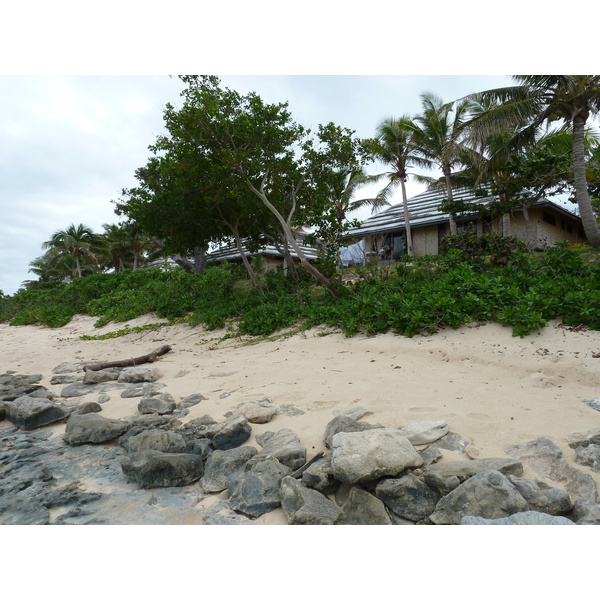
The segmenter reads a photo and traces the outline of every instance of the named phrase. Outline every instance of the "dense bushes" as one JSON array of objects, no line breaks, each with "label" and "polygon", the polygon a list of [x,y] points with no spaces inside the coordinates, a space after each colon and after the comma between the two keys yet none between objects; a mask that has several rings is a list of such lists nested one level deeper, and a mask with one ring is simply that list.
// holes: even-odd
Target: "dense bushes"
[{"label": "dense bushes", "polygon": [[[337,299],[309,281],[293,282],[282,272],[268,272],[263,279],[264,297],[259,296],[232,268],[209,268],[203,276],[180,271],[164,272],[159,270],[128,272],[112,275],[93,275],[75,280],[70,284],[59,284],[19,292],[15,296],[0,298],[0,321],[10,321],[12,325],[35,324],[57,327],[66,324],[75,313],[98,316],[97,327],[111,321],[120,322],[151,312],[169,320],[189,316],[190,324],[215,329],[229,326],[232,334],[263,335],[297,324],[306,327],[323,324],[341,329],[346,335],[383,333],[391,330],[409,336],[422,332],[432,332],[444,326],[456,327],[468,321],[497,321],[513,328],[514,335],[524,335],[545,325],[549,319],[561,318],[566,325],[600,329],[600,262],[582,261],[578,252],[559,245],[529,257],[509,242],[491,255],[508,257],[504,266],[497,260],[483,268],[480,251],[465,255],[465,247],[447,247],[446,254],[414,260],[411,266],[399,262],[395,273],[387,277],[365,277],[357,283],[346,285]],[[488,237],[486,252],[500,243]]]}]

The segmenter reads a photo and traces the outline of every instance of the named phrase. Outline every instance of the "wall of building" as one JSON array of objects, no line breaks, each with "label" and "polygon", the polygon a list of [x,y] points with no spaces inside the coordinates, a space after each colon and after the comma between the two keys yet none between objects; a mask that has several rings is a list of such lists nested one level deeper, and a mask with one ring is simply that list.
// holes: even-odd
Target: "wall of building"
[{"label": "wall of building", "polygon": [[427,255],[437,254],[439,249],[438,242],[438,225],[433,225],[431,226],[420,227],[411,230],[412,236],[414,256],[419,257]]}]

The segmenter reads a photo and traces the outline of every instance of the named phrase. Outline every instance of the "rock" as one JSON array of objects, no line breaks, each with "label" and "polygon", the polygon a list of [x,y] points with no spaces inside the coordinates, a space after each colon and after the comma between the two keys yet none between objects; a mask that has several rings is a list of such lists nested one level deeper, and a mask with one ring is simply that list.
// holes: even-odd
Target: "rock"
[{"label": "rock", "polygon": [[6,419],[21,429],[30,430],[52,423],[63,420],[69,416],[70,411],[50,400],[25,396],[21,396],[9,403],[5,403],[6,413]]},{"label": "rock", "polygon": [[595,443],[582,447],[580,446],[575,449],[575,462],[584,466],[590,467],[594,471],[600,473],[600,445]]},{"label": "rock", "polygon": [[324,441],[327,448],[331,449],[333,436],[338,433],[343,432],[359,432],[383,427],[380,425],[375,425],[365,422],[359,421],[349,416],[342,415],[337,416],[326,425]]},{"label": "rock", "polygon": [[561,489],[549,486],[546,482],[520,478],[508,474],[508,479],[518,490],[528,503],[531,510],[552,515],[560,515],[571,511],[573,507],[573,503],[568,493]]},{"label": "rock", "polygon": [[294,406],[290,405],[279,405],[278,410],[278,414],[283,414],[287,416],[298,416],[304,414],[304,411]]},{"label": "rock", "polygon": [[241,415],[235,415],[222,422],[208,427],[205,436],[212,441],[213,446],[217,449],[222,450],[226,450],[238,447],[246,441],[251,435],[251,428],[246,418]]},{"label": "rock", "polygon": [[200,456],[188,454],[166,453],[150,450],[135,452],[121,458],[121,465],[123,472],[129,480],[135,481],[142,488],[165,487],[182,487],[200,479],[204,471],[204,462]]},{"label": "rock", "polygon": [[2,402],[0,402],[0,421],[4,420],[6,417],[6,408],[4,403]]},{"label": "rock", "polygon": [[397,476],[407,468],[422,466],[423,460],[406,437],[399,431],[395,429],[378,428],[365,431],[348,433],[343,432],[335,434],[332,440],[332,465],[335,478],[342,482],[349,483],[359,483],[373,480],[388,476]]},{"label": "rock", "polygon": [[342,483],[335,479],[331,462],[331,453],[327,453],[320,459],[308,467],[302,475],[302,483],[307,487],[313,488],[325,495],[329,495],[335,493]]},{"label": "rock", "polygon": [[280,489],[282,507],[287,516],[289,525],[329,525],[336,524],[343,517],[343,512],[337,505],[322,494],[313,489],[308,488],[291,476],[282,478]]},{"label": "rock", "polygon": [[79,376],[75,375],[56,375],[50,379],[50,385],[66,385],[77,382],[82,382],[83,378]]},{"label": "rock", "polygon": [[258,517],[277,508],[281,505],[280,487],[283,477],[290,475],[291,469],[275,459],[267,459],[258,463],[246,472],[235,488],[229,501],[230,508],[251,517]]},{"label": "rock", "polygon": [[85,363],[81,362],[64,362],[60,364],[52,370],[52,373],[57,374],[63,374],[68,373],[77,372],[82,370],[85,364]]},{"label": "rock", "polygon": [[429,444],[438,440],[448,433],[448,425],[445,421],[439,420],[440,421],[423,422],[419,422],[400,427],[399,429],[413,445],[420,445]]},{"label": "rock", "polygon": [[234,489],[237,484],[243,477],[246,471],[246,466],[248,462],[257,452],[256,448],[249,446],[243,446],[227,450],[216,450],[210,455],[206,461],[204,473],[200,483],[203,489],[207,492],[220,492],[229,488]]},{"label": "rock", "polygon": [[255,424],[262,424],[270,422],[277,413],[277,408],[271,404],[269,400],[263,400],[256,402],[244,402],[236,406],[232,414],[240,414],[246,417],[249,422]]},{"label": "rock", "polygon": [[3,525],[47,525],[50,521],[50,515],[49,510],[38,501],[27,499],[22,500],[17,503],[8,502],[0,497],[0,523]]},{"label": "rock", "polygon": [[440,498],[439,494],[430,488],[419,478],[410,473],[398,478],[386,478],[379,482],[375,489],[375,495],[396,515],[411,521],[417,522],[429,517],[433,513]]},{"label": "rock", "polygon": [[75,408],[72,412],[72,414],[84,414],[101,412],[102,408],[99,403],[95,402],[85,402]]},{"label": "rock", "polygon": [[531,511],[524,511],[512,515],[508,517],[493,519],[488,519],[480,517],[472,516],[463,517],[461,524],[464,525],[576,525],[571,520],[561,516],[552,516],[541,512]]},{"label": "rock", "polygon": [[600,411],[600,397],[597,397],[588,403],[589,406],[594,409]]},{"label": "rock", "polygon": [[201,516],[203,524],[208,525],[249,525],[254,523],[248,518],[235,512],[229,508],[226,502],[220,502],[212,507],[204,507],[200,509]]},{"label": "rock", "polygon": [[149,450],[154,450],[167,453],[188,453],[186,447],[186,441],[182,436],[175,432],[150,429],[128,438],[122,445],[129,452],[137,452]]},{"label": "rock", "polygon": [[506,451],[509,455],[517,458],[530,467],[542,477],[558,483],[573,497],[580,497],[595,502],[597,493],[595,482],[591,475],[576,468],[565,459],[562,452],[558,446],[548,438],[541,437],[527,443],[508,447]]},{"label": "rock", "polygon": [[184,452],[192,454],[196,454],[202,457],[205,462],[214,450],[212,443],[209,439],[205,438],[189,439],[183,438],[186,440],[186,444]]},{"label": "rock", "polygon": [[591,444],[600,444],[600,429],[593,429],[586,432],[579,432],[571,434],[567,436],[567,440],[569,447],[574,449],[579,447],[583,447],[587,446]]},{"label": "rock", "polygon": [[462,437],[461,435],[454,432],[449,432],[445,435],[431,444],[429,448],[448,450],[460,454],[465,455],[469,446],[469,442]]},{"label": "rock", "polygon": [[98,371],[86,371],[83,378],[83,384],[89,385],[94,384],[102,383],[110,381],[117,381],[122,370],[122,368],[115,367],[113,368],[108,368]]},{"label": "rock", "polygon": [[583,499],[579,499],[574,502],[572,517],[578,525],[600,525],[600,503],[594,503]]},{"label": "rock", "polygon": [[460,461],[444,462],[431,465],[424,470],[424,475],[425,483],[431,488],[442,494],[447,494],[471,477],[480,472],[489,470],[498,471],[506,475],[514,475],[519,476],[523,474],[523,464],[516,460],[508,458],[486,458],[469,461]]},{"label": "rock", "polygon": [[515,513],[527,511],[529,507],[527,502],[505,475],[498,471],[488,470],[474,475],[448,494],[440,499],[435,510],[429,517],[432,522],[437,525],[460,524],[464,516],[477,516],[492,519],[507,517]]},{"label": "rock", "polygon": [[132,367],[123,368],[118,377],[118,381],[121,383],[132,383],[155,382],[161,377],[157,367],[149,366],[136,366]]},{"label": "rock", "polygon": [[271,456],[294,471],[306,463],[306,449],[301,443],[299,438],[294,432],[289,429],[282,429],[277,432],[265,432],[265,434],[257,436],[256,440],[263,448],[249,462],[248,469],[258,462]]},{"label": "rock", "polygon": [[339,524],[350,525],[391,525],[392,522],[383,502],[367,491],[360,487],[349,484],[342,484],[336,493],[335,498],[336,504],[342,509],[343,513],[342,517],[338,521]]},{"label": "rock", "polygon": [[442,452],[437,448],[432,447],[428,447],[425,449],[418,452],[423,460],[423,467],[426,467],[440,460],[443,456]]},{"label": "rock", "polygon": [[73,414],[68,419],[63,437],[64,441],[68,444],[73,446],[91,443],[97,444],[108,441],[120,436],[126,432],[128,427],[126,423],[117,419],[110,419],[95,413],[90,413],[81,415]]},{"label": "rock", "polygon": [[147,397],[143,397],[138,406],[138,410],[143,414],[155,414],[164,415],[173,413],[176,408],[176,403],[171,395],[167,393],[163,393]]},{"label": "rock", "polygon": [[360,419],[365,416],[372,415],[373,412],[361,406],[357,406],[344,410],[334,410],[333,413],[336,416],[346,416],[358,421]]},{"label": "rock", "polygon": [[83,396],[96,391],[92,386],[83,384],[82,382],[77,381],[70,384],[63,388],[60,395],[64,398],[71,398]]},{"label": "rock", "polygon": [[197,393],[196,394],[192,394],[185,397],[177,404],[177,409],[182,409],[189,408],[198,404],[202,401],[207,399],[201,394]]}]

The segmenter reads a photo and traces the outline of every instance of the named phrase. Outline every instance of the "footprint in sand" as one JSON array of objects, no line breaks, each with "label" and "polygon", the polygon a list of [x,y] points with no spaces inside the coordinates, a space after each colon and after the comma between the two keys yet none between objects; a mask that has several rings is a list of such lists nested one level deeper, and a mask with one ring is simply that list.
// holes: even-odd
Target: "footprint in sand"
[{"label": "footprint in sand", "polygon": [[438,407],[412,407],[408,409],[411,412],[427,412],[436,411]]},{"label": "footprint in sand", "polygon": [[465,416],[478,420],[488,420],[490,419],[489,415],[488,415],[481,413],[469,413]]}]

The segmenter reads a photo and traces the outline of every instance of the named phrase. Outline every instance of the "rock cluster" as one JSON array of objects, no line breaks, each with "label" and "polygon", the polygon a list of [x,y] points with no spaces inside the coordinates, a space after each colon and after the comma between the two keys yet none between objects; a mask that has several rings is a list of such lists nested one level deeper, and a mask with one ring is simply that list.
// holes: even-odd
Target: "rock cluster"
[{"label": "rock cluster", "polygon": [[[112,369],[71,376],[82,364],[55,368],[56,383],[65,386],[59,401],[39,383],[43,376],[8,373],[0,377],[0,419],[7,419],[15,428],[0,430],[0,524],[177,523],[246,524],[275,509],[281,509],[290,524],[465,524],[600,524],[600,509],[594,477],[570,463],[552,440],[543,438],[507,448],[505,457],[475,458],[476,453],[460,435],[450,431],[444,421],[410,423],[394,428],[361,420],[367,411],[356,409],[335,416],[322,431],[325,451],[307,461],[307,450],[292,429],[282,428],[256,435],[257,448],[248,444],[254,423],[270,423],[280,410],[269,400],[240,403],[219,422],[208,415],[182,423],[180,419],[205,398],[197,393],[178,402],[160,385],[157,367]],[[137,414],[121,420],[102,417],[100,403],[74,401],[93,390],[98,394],[117,389],[123,397],[140,397]],[[600,430],[569,435],[568,443],[575,453],[575,463],[600,472]],[[66,419],[65,435],[52,439],[43,426]],[[540,480],[522,478],[524,463],[540,476]],[[219,501],[202,504],[212,496]]]}]

